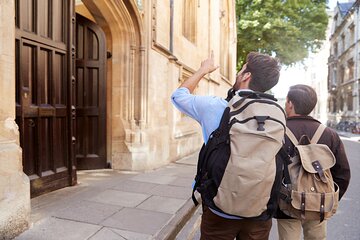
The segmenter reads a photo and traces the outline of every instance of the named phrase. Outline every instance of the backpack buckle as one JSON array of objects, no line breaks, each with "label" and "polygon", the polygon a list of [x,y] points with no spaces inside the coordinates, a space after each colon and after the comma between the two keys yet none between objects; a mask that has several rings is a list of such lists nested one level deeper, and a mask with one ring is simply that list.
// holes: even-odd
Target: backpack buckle
[{"label": "backpack buckle", "polygon": [[315,161],[311,163],[313,164],[312,165],[314,169],[318,174],[322,182],[327,183],[327,179],[326,178],[322,167],[319,161]]},{"label": "backpack buckle", "polygon": [[265,131],[264,124],[265,126],[265,120],[269,118],[269,116],[255,116],[256,122],[257,120],[258,126],[257,131]]}]

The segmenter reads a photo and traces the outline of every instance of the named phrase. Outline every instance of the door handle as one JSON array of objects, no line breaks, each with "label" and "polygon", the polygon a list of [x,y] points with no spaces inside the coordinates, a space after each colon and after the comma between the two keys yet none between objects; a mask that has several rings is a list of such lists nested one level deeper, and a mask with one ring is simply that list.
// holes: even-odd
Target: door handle
[{"label": "door handle", "polygon": [[28,123],[28,126],[32,128],[35,127],[35,123],[33,119],[30,119]]}]

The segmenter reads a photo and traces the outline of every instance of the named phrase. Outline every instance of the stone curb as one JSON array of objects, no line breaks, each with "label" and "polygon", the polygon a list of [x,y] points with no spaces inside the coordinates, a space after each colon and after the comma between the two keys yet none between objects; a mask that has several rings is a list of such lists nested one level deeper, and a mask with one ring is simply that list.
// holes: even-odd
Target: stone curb
[{"label": "stone curb", "polygon": [[[188,199],[184,205],[164,227],[155,235],[153,239],[160,240],[172,240],[176,239],[176,236],[190,219],[201,204],[197,206],[195,206],[191,198],[189,199]],[[201,200],[200,196],[196,196],[197,199],[200,204]]]}]

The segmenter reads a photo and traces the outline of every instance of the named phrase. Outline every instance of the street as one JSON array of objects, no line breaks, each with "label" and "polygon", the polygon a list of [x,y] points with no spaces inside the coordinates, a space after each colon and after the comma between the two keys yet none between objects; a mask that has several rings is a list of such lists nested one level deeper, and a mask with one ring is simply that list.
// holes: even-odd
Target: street
[{"label": "street", "polygon": [[359,174],[360,170],[359,160],[360,152],[360,143],[358,142],[343,139],[351,169],[351,179],[349,187],[347,191],[341,201],[337,212],[335,216],[329,220],[328,225],[328,240],[359,240],[360,238],[360,178]]},{"label": "street", "polygon": [[[328,222],[328,240],[360,240],[360,178],[359,174],[360,170],[359,158],[360,154],[360,142],[351,140],[347,138],[343,138],[343,142],[345,146],[351,170],[351,179],[349,187],[343,198],[341,200],[337,212]],[[178,240],[189,239],[199,239],[200,235],[200,231],[199,228],[201,211],[197,211],[193,218],[189,221],[193,228],[186,230],[189,234],[182,233],[178,235]],[[278,239],[276,221],[273,219],[273,226],[271,231],[270,240],[274,240]],[[186,235],[188,236],[187,238],[183,237]]]}]

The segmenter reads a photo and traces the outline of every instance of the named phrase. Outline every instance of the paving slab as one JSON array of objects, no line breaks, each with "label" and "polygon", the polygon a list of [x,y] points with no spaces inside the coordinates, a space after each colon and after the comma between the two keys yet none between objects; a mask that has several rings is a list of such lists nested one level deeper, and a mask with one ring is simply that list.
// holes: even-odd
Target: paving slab
[{"label": "paving slab", "polygon": [[196,173],[196,169],[194,166],[179,164],[170,164],[162,168],[153,171],[158,175],[178,177],[181,177],[194,178],[194,177]]},{"label": "paving slab", "polygon": [[124,208],[117,213],[100,223],[104,226],[124,230],[146,234],[153,235],[161,229],[170,219],[174,215],[169,214],[151,211],[139,209],[129,208]]},{"label": "paving slab", "polygon": [[140,174],[136,176],[131,178],[131,180],[136,181],[151,183],[160,184],[165,185],[170,183],[176,179],[176,177],[175,176],[167,175],[161,175],[157,173],[153,172],[149,172],[149,173]]},{"label": "paving slab", "polygon": [[16,240],[57,240],[61,239],[72,240],[78,240],[87,239],[92,236],[101,229],[101,226],[85,223],[67,220],[60,219],[52,217],[39,222],[33,226],[32,226],[30,232],[29,230],[25,232],[16,238]]},{"label": "paving slab", "polygon": [[191,197],[192,191],[191,186],[187,187],[174,186],[164,185],[160,185],[151,190],[151,194],[158,196],[167,197],[177,198],[182,199],[188,199]]},{"label": "paving slab", "polygon": [[192,184],[194,180],[194,178],[177,177],[174,181],[172,181],[169,185],[184,187],[185,187],[189,188],[188,187],[192,186]]},{"label": "paving slab", "polygon": [[146,182],[137,181],[127,180],[128,181],[124,181],[120,182],[112,187],[112,189],[128,192],[141,193],[146,193],[146,194],[150,193],[151,189],[152,189],[159,185],[159,184],[150,183]]},{"label": "paving slab", "polygon": [[85,201],[81,201],[67,208],[54,213],[53,216],[60,218],[89,223],[98,224],[104,220],[117,212],[124,207],[120,206],[99,203],[95,202]]},{"label": "paving slab", "polygon": [[78,184],[79,184],[83,186],[100,187],[100,188],[105,187],[111,187],[114,183],[123,181],[138,174],[138,172],[130,173],[132,172],[124,172],[118,171],[111,169],[100,169],[96,170],[85,170],[77,171],[78,180]]},{"label": "paving slab", "polygon": [[104,227],[92,237],[88,240],[148,240],[152,239],[152,235],[143,234],[127,231],[120,230],[111,228],[108,228]]},{"label": "paving slab", "polygon": [[141,203],[145,200],[151,196],[147,194],[133,193],[132,193],[121,191],[110,189],[104,191],[89,199],[89,201],[91,201],[105,204],[116,205],[126,207],[135,207]]},{"label": "paving slab", "polygon": [[98,232],[93,236],[88,240],[121,240],[126,240],[126,238],[125,238],[108,228],[103,228]]},{"label": "paving slab", "polygon": [[185,204],[186,200],[173,198],[157,196],[152,196],[138,206],[136,207],[139,209],[161,212],[165,213],[174,214]]}]

